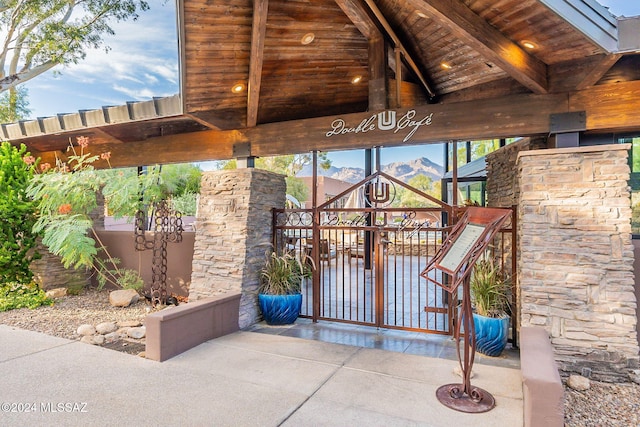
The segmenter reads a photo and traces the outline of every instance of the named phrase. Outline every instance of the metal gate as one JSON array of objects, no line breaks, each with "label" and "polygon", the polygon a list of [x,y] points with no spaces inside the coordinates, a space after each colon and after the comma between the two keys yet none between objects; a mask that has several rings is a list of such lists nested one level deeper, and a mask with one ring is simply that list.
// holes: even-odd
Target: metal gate
[{"label": "metal gate", "polygon": [[[274,246],[279,250],[295,251],[301,258],[311,257],[315,266],[312,279],[304,280],[302,316],[318,320],[338,321],[380,327],[445,334],[451,334],[455,307],[446,291],[420,276],[430,258],[434,255],[448,235],[452,226],[442,226],[443,222],[457,215],[452,207],[382,172],[377,172],[314,209],[274,210]],[[424,208],[398,207],[398,201],[404,192],[403,200],[413,200]]]}]

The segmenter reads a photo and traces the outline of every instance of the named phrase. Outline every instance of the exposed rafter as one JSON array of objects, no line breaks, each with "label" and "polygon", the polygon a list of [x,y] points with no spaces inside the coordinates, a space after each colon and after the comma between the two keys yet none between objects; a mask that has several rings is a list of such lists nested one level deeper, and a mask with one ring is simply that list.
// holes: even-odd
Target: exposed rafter
[{"label": "exposed rafter", "polygon": [[422,1],[410,0],[411,4],[418,10],[426,14],[453,33],[471,47],[479,52],[486,58],[505,71],[516,80],[535,93],[546,93],[548,89],[546,64],[531,56],[518,45],[514,43],[459,1],[441,0],[426,0]]},{"label": "exposed rafter", "polygon": [[369,110],[381,110],[387,108],[386,67],[386,47],[383,35],[375,21],[369,13],[369,9],[365,7],[360,0],[336,0],[336,3],[350,19],[358,29],[369,41],[369,48],[368,52],[369,60]]},{"label": "exposed rafter", "polygon": [[611,69],[622,55],[618,54],[611,54],[607,55],[597,63],[597,65],[592,68],[581,82],[575,87],[579,90],[587,88],[594,85],[602,78],[605,73]]},{"label": "exposed rafter", "polygon": [[268,10],[268,4],[269,0],[254,0],[254,8],[252,30],[250,61],[248,85],[247,92],[247,127],[255,127],[257,122],[262,71],[262,67],[264,58],[264,48]]},{"label": "exposed rafter", "polygon": [[414,73],[428,94],[430,99],[434,99],[437,95],[412,57],[403,45],[401,41],[383,14],[373,0],[364,0],[368,6],[380,23],[396,48],[400,50],[403,56],[405,61]]},{"label": "exposed rafter", "polygon": [[368,12],[368,9],[363,4],[361,0],[335,0],[336,3],[353,23],[360,32],[369,40],[371,40],[381,35],[380,30]]}]

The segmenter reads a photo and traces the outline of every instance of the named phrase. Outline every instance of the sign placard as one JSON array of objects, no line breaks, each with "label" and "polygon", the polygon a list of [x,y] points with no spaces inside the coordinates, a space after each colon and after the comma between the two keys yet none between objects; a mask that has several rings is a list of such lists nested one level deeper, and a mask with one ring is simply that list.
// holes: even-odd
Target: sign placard
[{"label": "sign placard", "polygon": [[443,269],[454,272],[460,269],[461,265],[471,250],[481,237],[485,230],[484,226],[473,224],[466,224],[459,236],[453,243],[445,255],[437,265]]},{"label": "sign placard", "polygon": [[511,214],[511,210],[494,208],[470,207],[454,227],[440,249],[427,265],[421,276],[430,281],[444,288],[450,292],[454,292],[468,274],[481,254],[487,247]]}]

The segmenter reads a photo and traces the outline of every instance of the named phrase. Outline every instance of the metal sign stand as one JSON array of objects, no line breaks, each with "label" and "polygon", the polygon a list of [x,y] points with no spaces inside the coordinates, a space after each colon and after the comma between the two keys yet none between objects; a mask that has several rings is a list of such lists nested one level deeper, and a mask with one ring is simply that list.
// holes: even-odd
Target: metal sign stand
[{"label": "metal sign stand", "polygon": [[[482,413],[491,410],[495,405],[495,399],[488,391],[471,385],[470,379],[476,350],[475,332],[470,294],[470,283],[471,271],[477,260],[486,249],[511,214],[510,210],[503,209],[470,207],[453,229],[439,251],[430,261],[421,276],[447,290],[453,297],[459,286],[463,288],[462,308],[455,326],[454,336],[456,341],[458,358],[462,373],[463,382],[443,385],[436,392],[436,396],[441,403],[449,408],[468,413]],[[461,336],[464,345],[463,354],[461,354]],[[438,272],[443,277],[438,281]]]}]

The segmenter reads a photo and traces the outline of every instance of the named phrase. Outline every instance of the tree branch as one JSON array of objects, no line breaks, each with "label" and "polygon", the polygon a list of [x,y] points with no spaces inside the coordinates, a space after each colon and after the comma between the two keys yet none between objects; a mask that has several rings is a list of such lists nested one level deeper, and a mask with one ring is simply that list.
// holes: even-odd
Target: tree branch
[{"label": "tree branch", "polygon": [[18,73],[10,74],[0,80],[0,92],[8,90],[15,87],[20,84],[24,83],[45,72],[59,64],[52,61],[48,61],[44,63],[23,72]]}]

